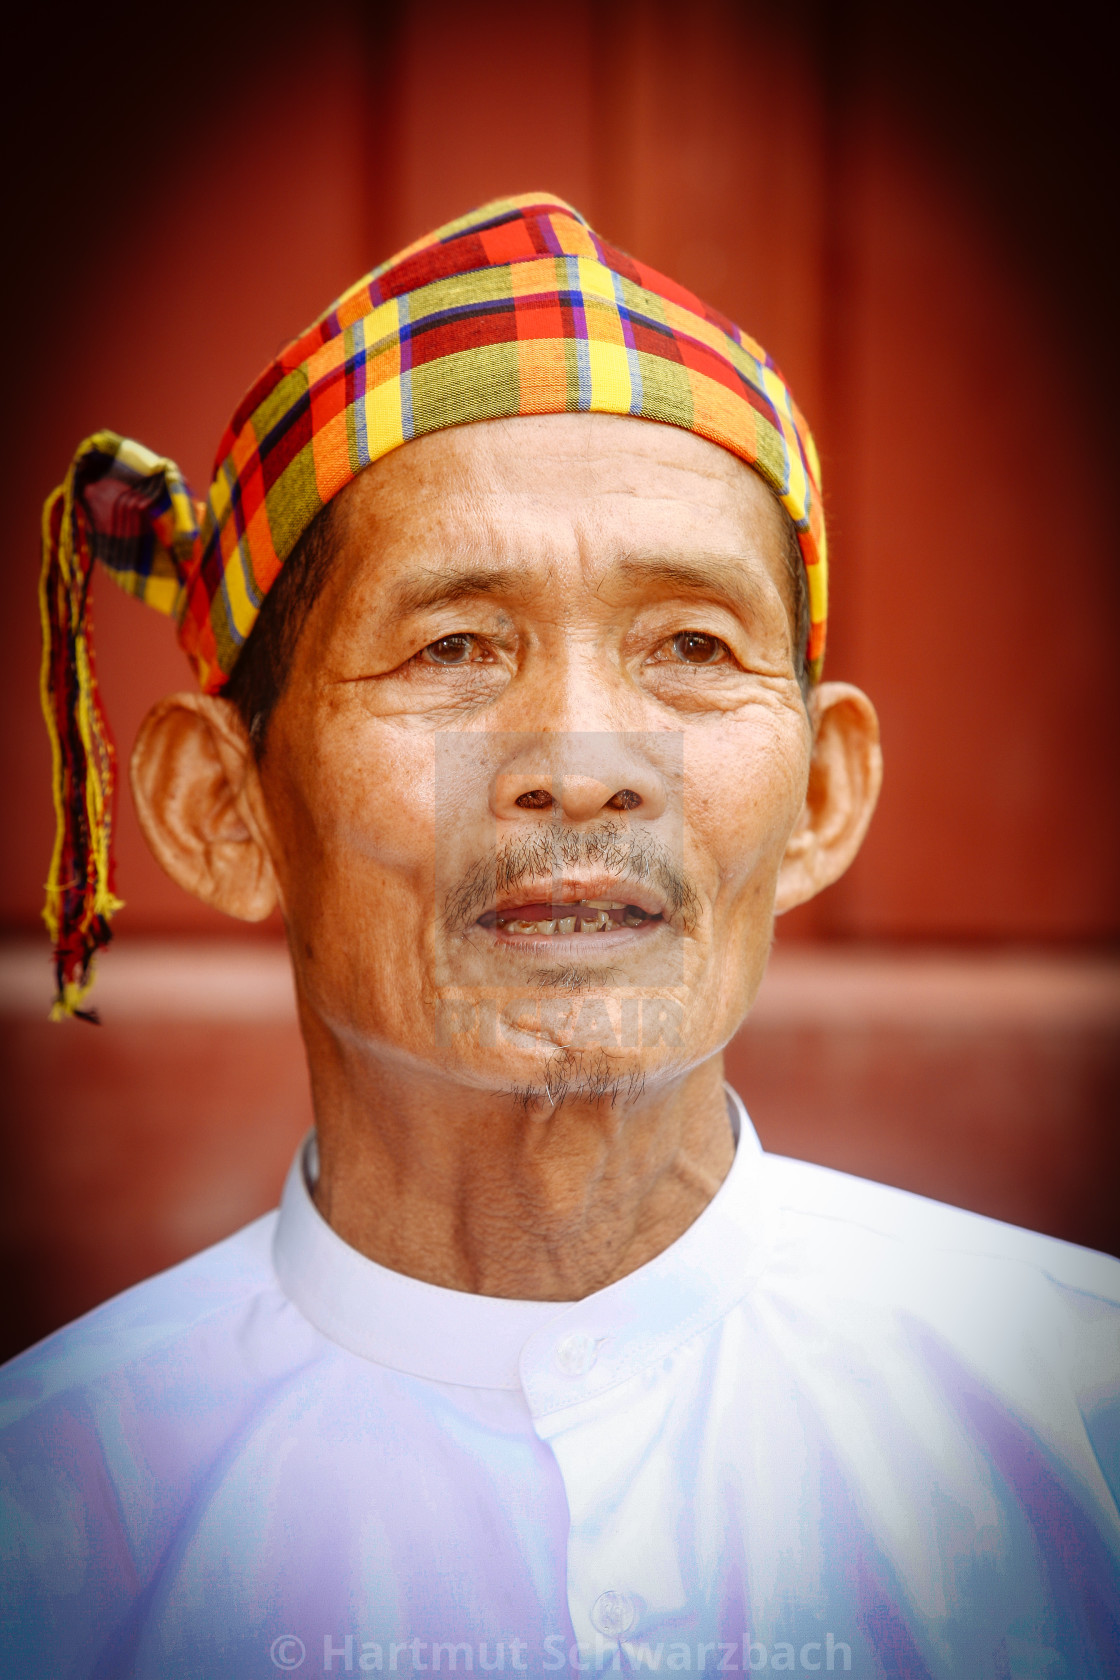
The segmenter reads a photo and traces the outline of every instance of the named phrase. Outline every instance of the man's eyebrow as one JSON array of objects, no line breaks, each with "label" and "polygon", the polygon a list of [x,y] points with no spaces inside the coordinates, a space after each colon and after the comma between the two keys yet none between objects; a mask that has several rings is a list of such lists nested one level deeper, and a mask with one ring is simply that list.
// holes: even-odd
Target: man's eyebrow
[{"label": "man's eyebrow", "polygon": [[501,596],[510,593],[516,585],[518,575],[517,568],[474,565],[468,563],[445,569],[432,567],[415,572],[394,591],[389,604],[396,615],[405,616],[479,595]]},{"label": "man's eyebrow", "polygon": [[661,553],[642,554],[631,551],[618,562],[616,570],[630,583],[642,586],[659,586],[693,593],[723,596],[748,613],[756,612],[763,600],[763,593],[747,562],[714,555],[691,558],[669,558]]},{"label": "man's eyebrow", "polygon": [[[764,596],[746,561],[715,555],[669,558],[661,551],[644,552],[629,550],[612,570],[628,584],[642,588],[659,587],[722,597],[749,614],[758,610]],[[500,566],[466,562],[447,567],[426,567],[416,571],[393,592],[388,605],[396,615],[403,617],[477,596],[505,596],[524,586],[524,570],[514,565]]]}]

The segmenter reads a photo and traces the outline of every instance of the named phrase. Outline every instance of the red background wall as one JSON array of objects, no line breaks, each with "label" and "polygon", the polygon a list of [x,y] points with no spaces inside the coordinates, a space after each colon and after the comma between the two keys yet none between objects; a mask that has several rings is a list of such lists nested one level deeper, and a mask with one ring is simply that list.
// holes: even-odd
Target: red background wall
[{"label": "red background wall", "polygon": [[[543,187],[571,198],[607,236],[688,283],[751,330],[777,357],[814,424],[822,451],[835,561],[830,673],[864,685],[880,707],[888,775],[866,851],[840,886],[781,925],[781,942],[913,949],[957,945],[1108,952],[1120,928],[1114,839],[1120,818],[1111,654],[1119,590],[1110,492],[1116,349],[1101,206],[1108,200],[1107,52],[1089,13],[1068,8],[1060,34],[1021,8],[812,4],[575,0],[561,10],[485,0],[470,6],[415,0],[392,11],[329,0],[320,6],[199,5],[160,23],[141,11],[25,22],[12,81],[6,216],[15,256],[5,277],[8,381],[2,472],[7,519],[0,780],[7,794],[0,875],[0,921],[14,939],[34,929],[51,836],[46,747],[36,703],[37,509],[83,434],[107,424],[174,456],[201,489],[224,421],[262,363],[361,271],[422,231],[490,195]],[[159,1031],[146,1029],[151,1066],[113,1059],[111,1022],[98,1048],[12,1022],[7,1126],[26,1177],[9,1252],[29,1274],[53,1264],[60,1282],[18,1333],[33,1334],[88,1300],[77,1280],[103,1226],[57,1261],[72,1142],[63,1149],[53,1115],[103,1093],[98,1149],[127,1205],[148,1193],[138,1150],[119,1146],[160,1098]],[[168,626],[103,582],[96,595],[101,683],[122,748],[153,698],[190,680]],[[125,793],[120,816],[121,943],[177,935],[274,940],[279,930],[235,928],[170,887],[146,853]],[[1092,1050],[1067,1044],[1060,1082],[1084,1091],[1060,1125],[1087,1127],[1086,1183],[1115,1146],[1115,1025],[1094,1016]],[[1106,1244],[1104,1214],[1079,1216],[1016,1205],[991,1210]],[[880,1033],[881,1059],[896,1116],[922,1059]],[[164,1236],[163,1246],[124,1245],[109,1287],[191,1244]],[[1032,1082],[1013,1072],[977,1112],[1021,1118]],[[216,1064],[215,1027],[178,1022],[200,1070]],[[939,1194],[985,1206],[965,1159]],[[858,1167],[904,1182],[907,1170],[885,1144]],[[245,1028],[236,1039],[239,1069],[273,1054]],[[1024,1145],[1041,1173],[1062,1135],[1045,1130]],[[274,1195],[275,1162],[265,1146],[257,1198]]]}]

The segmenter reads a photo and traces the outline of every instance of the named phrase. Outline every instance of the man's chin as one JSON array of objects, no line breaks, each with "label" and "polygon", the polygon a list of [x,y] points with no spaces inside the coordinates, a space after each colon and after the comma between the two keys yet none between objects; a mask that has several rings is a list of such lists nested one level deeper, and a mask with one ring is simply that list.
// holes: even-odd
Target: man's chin
[{"label": "man's chin", "polygon": [[446,1072],[458,1063],[466,1079],[515,1096],[528,1108],[555,1108],[560,1102],[574,1100],[615,1103],[635,1099],[648,1084],[680,1073],[687,1062],[684,1007],[678,993],[604,988],[602,973],[570,965],[539,974],[534,989],[478,996],[461,992],[442,998],[438,1007],[436,1041]]},{"label": "man's chin", "polygon": [[557,1049],[526,1065],[523,1079],[512,1079],[504,1092],[529,1113],[551,1114],[566,1104],[615,1106],[636,1101],[644,1092],[650,1071],[645,1064],[649,1060],[636,1051],[626,1055],[612,1054],[601,1048],[577,1049]]}]

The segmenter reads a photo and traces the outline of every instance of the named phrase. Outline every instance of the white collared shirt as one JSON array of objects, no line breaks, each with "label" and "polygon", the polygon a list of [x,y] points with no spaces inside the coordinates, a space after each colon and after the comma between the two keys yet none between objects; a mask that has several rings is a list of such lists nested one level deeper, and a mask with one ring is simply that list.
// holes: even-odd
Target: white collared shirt
[{"label": "white collared shirt", "polygon": [[1120,1262],[830,1170],[763,1154],[738,1098],[731,1098],[739,1137],[732,1170],[709,1206],[676,1243],[638,1271],[575,1305],[513,1301],[448,1291],[384,1269],[347,1246],[322,1220],[307,1189],[313,1146],[292,1166],[279,1213],[114,1300],[16,1360],[0,1375],[5,1675],[191,1677],[380,1672],[777,1671],[968,1680],[1086,1680],[1120,1675]]}]

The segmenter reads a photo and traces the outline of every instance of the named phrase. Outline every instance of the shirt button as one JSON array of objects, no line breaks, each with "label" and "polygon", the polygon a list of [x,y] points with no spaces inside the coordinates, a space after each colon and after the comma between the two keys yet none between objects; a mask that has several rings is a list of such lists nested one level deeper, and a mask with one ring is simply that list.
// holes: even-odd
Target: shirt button
[{"label": "shirt button", "polygon": [[616,1638],[624,1634],[633,1626],[636,1615],[635,1606],[629,1595],[621,1591],[609,1590],[601,1594],[591,1609],[591,1621],[597,1630],[606,1637]]},{"label": "shirt button", "polygon": [[554,1353],[556,1364],[565,1375],[576,1377],[584,1375],[591,1369],[597,1359],[597,1348],[595,1340],[585,1332],[574,1332],[562,1338],[557,1344]]}]

